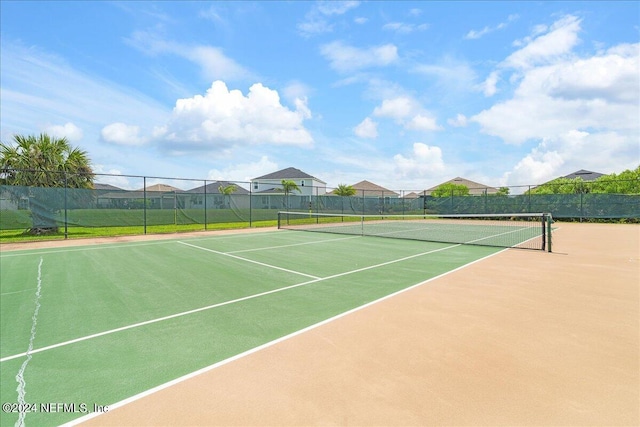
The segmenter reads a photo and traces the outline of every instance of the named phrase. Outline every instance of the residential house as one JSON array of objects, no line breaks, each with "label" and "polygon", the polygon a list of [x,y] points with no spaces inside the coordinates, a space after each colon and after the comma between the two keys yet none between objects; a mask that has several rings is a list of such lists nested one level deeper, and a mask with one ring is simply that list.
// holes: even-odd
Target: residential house
[{"label": "residential house", "polygon": [[99,207],[108,207],[120,209],[138,209],[143,207],[146,199],[147,208],[154,209],[172,209],[176,207],[184,208],[182,199],[177,196],[185,191],[166,184],[156,184],[132,191],[124,190],[107,192],[99,195],[97,202]]},{"label": "residential house", "polygon": [[458,185],[462,185],[466,186],[469,190],[469,195],[477,195],[494,194],[498,193],[499,189],[494,187],[479,183],[460,177],[457,177],[452,179],[425,190],[423,194],[428,196],[441,185],[450,183]]},{"label": "residential house", "polygon": [[[207,209],[227,209],[232,207],[246,209],[250,208],[250,202],[249,198],[250,192],[246,189],[235,183],[227,181],[214,181],[202,186],[188,190],[184,193],[189,195],[186,200],[187,207],[196,209],[205,207],[204,201],[206,196],[206,205]],[[226,195],[220,190],[233,185],[236,189],[230,194]]]},{"label": "residential house", "polygon": [[604,175],[604,174],[587,170],[581,169],[581,170],[574,172],[563,177],[564,178],[573,179],[578,178],[582,178],[582,180],[586,182],[591,181],[593,181],[600,177]]},{"label": "residential house", "polygon": [[295,194],[311,196],[322,195],[326,194],[326,182],[325,182],[298,169],[291,167],[258,177],[251,180],[252,193],[259,193],[268,192],[273,194],[278,193],[282,194],[282,180],[289,180],[295,182],[301,190]]},{"label": "residential house", "polygon": [[[312,197],[326,194],[326,182],[296,168],[291,167],[251,179],[251,184],[252,194],[261,196],[258,201],[257,207],[268,209],[308,209],[312,202]],[[300,191],[296,191],[289,195],[285,195],[281,185],[283,180],[293,181],[298,187]]]},{"label": "residential house", "polygon": [[366,180],[364,180],[352,185],[352,186],[356,191],[356,195],[362,195],[366,197],[383,197],[388,199],[391,198],[398,198],[399,194],[398,193]]}]

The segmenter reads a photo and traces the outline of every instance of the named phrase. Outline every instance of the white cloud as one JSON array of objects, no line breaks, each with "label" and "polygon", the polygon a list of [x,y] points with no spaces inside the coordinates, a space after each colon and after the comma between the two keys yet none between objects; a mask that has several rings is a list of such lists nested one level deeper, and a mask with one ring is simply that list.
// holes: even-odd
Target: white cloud
[{"label": "white cloud", "polygon": [[521,160],[507,176],[507,183],[514,185],[525,183],[543,183],[552,179],[557,176],[557,171],[564,162],[561,156],[556,151],[541,152],[535,150]]},{"label": "white cloud", "polygon": [[436,146],[432,146],[422,143],[414,143],[412,152],[407,158],[401,154],[396,154],[393,159],[395,167],[395,172],[398,177],[403,178],[421,178],[438,174],[444,170],[444,164],[442,156],[442,152],[440,148]]},{"label": "white cloud", "polygon": [[[571,130],[552,138],[547,138],[543,140],[535,147],[508,172],[504,176],[505,183],[513,185],[521,184],[542,183],[552,179],[581,169],[585,169],[603,173],[618,172],[625,169],[636,168],[640,159],[637,145],[630,145],[627,137],[614,132],[596,133],[575,130]],[[614,164],[616,169],[611,170]]]},{"label": "white cloud", "polygon": [[383,30],[393,31],[400,34],[409,34],[418,31],[424,31],[429,28],[429,24],[418,24],[399,22],[391,22],[382,26]]},{"label": "white cloud", "polygon": [[402,125],[405,129],[423,131],[433,131],[442,129],[437,123],[436,119],[431,113],[427,111],[415,100],[407,96],[401,96],[395,98],[383,100],[380,106],[376,107],[373,112],[373,116],[392,118],[397,124]]},{"label": "white cloud", "polygon": [[485,96],[490,97],[494,95],[497,91],[497,85],[500,75],[498,71],[494,71],[490,73],[490,74],[480,86],[480,90],[481,89]]},{"label": "white cloud", "polygon": [[579,42],[578,34],[581,29],[581,20],[576,17],[569,15],[555,22],[545,34],[539,35],[528,43],[523,47],[512,54],[503,62],[502,66],[507,68],[526,69],[538,65],[542,65],[556,61],[563,56],[569,53]]},{"label": "white cloud", "polygon": [[83,137],[83,131],[78,127],[72,123],[69,122],[63,125],[52,125],[45,128],[45,132],[52,136],[59,138],[67,138],[71,142],[75,142],[80,141]]},{"label": "white cloud", "polygon": [[360,3],[359,1],[319,1],[316,5],[318,11],[322,14],[327,16],[336,15],[341,15],[354,8],[358,7]]},{"label": "white cloud", "polygon": [[125,145],[136,146],[145,144],[148,140],[140,136],[140,130],[139,126],[132,125],[128,125],[124,123],[117,122],[108,125],[103,128],[101,132],[101,137],[106,142],[121,145]]},{"label": "white cloud", "polygon": [[482,30],[477,31],[475,30],[471,30],[466,34],[465,39],[478,39],[489,33],[506,28],[509,23],[514,21],[518,19],[518,15],[510,15],[505,23],[503,22],[493,27],[489,26],[485,26]]},{"label": "white cloud", "polygon": [[603,99],[610,102],[637,103],[640,98],[640,87],[638,75],[640,68],[639,64],[640,56],[640,44],[636,44],[632,49],[621,49],[615,48],[607,52],[604,56],[594,57],[569,63],[561,67],[556,67],[553,74],[549,75],[546,84],[549,88],[549,92],[552,96],[564,99]]},{"label": "white cloud", "polygon": [[423,114],[418,114],[412,117],[405,125],[407,129],[423,131],[433,131],[440,130],[443,128],[437,124],[435,117],[434,117],[427,113],[421,113]]},{"label": "white cloud", "polygon": [[259,161],[255,162],[238,164],[230,166],[222,170],[216,169],[209,170],[208,179],[215,180],[230,180],[234,181],[247,182],[254,178],[270,173],[278,169],[278,164],[272,161],[266,156],[262,156]]},{"label": "white cloud", "polygon": [[504,84],[512,84],[513,96],[497,103],[469,119],[481,125],[481,132],[495,136],[510,144],[537,143],[502,179],[507,184],[539,183],[581,169],[588,169],[605,173],[636,167],[640,160],[638,145],[640,130],[640,80],[640,44],[623,44],[599,51],[591,56],[577,55],[573,50],[579,44],[580,19],[567,15],[550,26],[536,26],[530,36],[516,43],[520,48],[501,63],[485,82],[485,88],[495,87],[491,76],[511,74],[503,77]]},{"label": "white cloud", "polygon": [[238,144],[266,144],[307,146],[313,144],[313,139],[303,124],[303,120],[311,116],[304,100],[298,100],[297,109],[293,111],[282,105],[277,91],[268,88],[259,83],[252,85],[246,97],[238,90],[229,90],[224,82],[216,80],[204,95],[197,95],[191,98],[177,100],[170,122],[156,129],[155,137],[171,144],[173,148],[223,149]]},{"label": "white cloud", "polygon": [[477,75],[473,68],[468,63],[459,60],[450,56],[445,56],[436,63],[430,64],[424,64],[413,67],[410,71],[427,76],[430,82],[435,81],[432,86],[439,90],[449,92],[457,92],[470,90],[474,89],[476,85]]},{"label": "white cloud", "polygon": [[93,164],[92,167],[94,173],[97,174],[95,182],[102,184],[107,184],[115,186],[123,189],[132,190],[138,187],[139,183],[132,184],[127,176],[123,176],[121,170],[112,168],[108,169],[102,164]]},{"label": "white cloud", "polygon": [[531,69],[526,72],[515,91],[514,98],[495,105],[471,118],[482,126],[482,131],[488,134],[497,136],[509,143],[519,144],[527,140],[554,137],[574,129],[588,129],[592,128],[604,130],[638,131],[640,87],[637,77],[640,73],[640,63],[636,44],[636,50],[622,50],[628,57],[608,52],[603,56],[596,56],[579,60],[558,61],[554,64]]},{"label": "white cloud", "polygon": [[453,119],[448,119],[447,122],[450,125],[454,127],[464,127],[468,126],[468,120],[466,116],[462,114],[457,114],[457,116]]},{"label": "white cloud", "polygon": [[208,46],[194,46],[180,51],[184,57],[200,65],[204,78],[211,81],[218,79],[230,81],[248,77],[252,74],[233,60],[224,55],[223,51],[219,48]]},{"label": "white cloud", "polygon": [[322,55],[330,62],[330,66],[337,71],[342,72],[349,72],[372,67],[378,67],[387,66],[397,61],[398,59],[397,47],[392,44],[388,44],[362,49],[347,45],[340,41],[337,41],[321,46],[320,50]]},{"label": "white cloud", "polygon": [[354,132],[358,137],[363,138],[377,138],[378,134],[377,127],[377,123],[372,120],[367,116],[360,124],[354,128]]},{"label": "white cloud", "polygon": [[131,37],[126,40],[130,45],[143,52],[149,55],[171,54],[184,58],[196,64],[200,67],[203,78],[209,81],[218,80],[234,81],[253,77],[252,73],[232,59],[226,56],[220,48],[212,46],[200,45],[189,45],[166,40],[154,33],[142,31],[138,31],[133,33]]},{"label": "white cloud", "polygon": [[334,16],[342,15],[359,6],[360,1],[319,1],[312,8],[305,16],[304,20],[297,25],[297,29],[302,36],[308,37],[314,35],[332,32],[335,25],[329,20]]},{"label": "white cloud", "polygon": [[[0,63],[0,73],[2,77],[2,96],[0,96],[0,109],[2,113],[2,133],[32,133],[36,123],[69,123],[72,117],[72,125],[82,130],[85,137],[93,129],[96,133],[107,123],[129,120],[142,125],[164,120],[167,114],[164,107],[154,100],[132,88],[125,88],[77,71],[60,58],[35,48],[28,48],[3,38],[2,45],[2,59]],[[74,138],[80,136],[76,129],[63,125],[74,134]]]},{"label": "white cloud", "polygon": [[389,117],[398,120],[405,118],[418,111],[420,107],[416,101],[408,97],[398,97],[396,98],[383,100],[382,104],[374,109],[373,114],[380,117]]}]

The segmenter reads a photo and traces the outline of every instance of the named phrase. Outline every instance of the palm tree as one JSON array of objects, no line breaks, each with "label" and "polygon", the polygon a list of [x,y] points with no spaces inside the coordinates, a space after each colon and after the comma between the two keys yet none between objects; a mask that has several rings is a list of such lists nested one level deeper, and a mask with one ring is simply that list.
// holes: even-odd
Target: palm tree
[{"label": "palm tree", "polygon": [[289,210],[289,194],[294,191],[296,191],[300,192],[300,188],[299,187],[294,181],[290,180],[283,179],[281,182],[283,192],[285,193],[286,203],[286,209]]},{"label": "palm tree", "polygon": [[[352,186],[351,185],[339,184],[337,188],[334,191],[335,194],[342,197],[346,197],[354,196],[356,193],[356,189]],[[342,213],[344,213],[344,199],[342,198],[342,209]]]},{"label": "palm tree", "polygon": [[219,191],[223,196],[225,200],[225,204],[224,202],[225,207],[230,207],[230,197],[236,190],[237,192],[237,186],[234,184],[230,184],[225,186],[221,185],[218,188]]},{"label": "palm tree", "polygon": [[[32,228],[28,231],[34,234],[57,232],[58,228],[54,215],[63,208],[68,201],[66,188],[92,189],[94,177],[87,152],[76,147],[72,147],[66,138],[56,138],[43,133],[38,136],[32,135],[27,136],[15,135],[13,144],[0,143],[0,183],[6,184],[5,188],[10,194],[14,201],[29,199],[32,218]],[[64,190],[54,190],[50,188],[58,188]]]}]

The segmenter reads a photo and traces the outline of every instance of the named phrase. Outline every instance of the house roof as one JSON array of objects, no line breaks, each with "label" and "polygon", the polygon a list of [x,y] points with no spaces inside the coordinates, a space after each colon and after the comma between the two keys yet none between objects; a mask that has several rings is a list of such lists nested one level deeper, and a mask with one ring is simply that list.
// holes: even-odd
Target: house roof
[{"label": "house roof", "polygon": [[422,195],[415,192],[411,192],[409,193],[404,195],[403,198],[408,199],[416,199],[420,197]]},{"label": "house roof", "polygon": [[[350,186],[357,192],[364,192],[391,193],[397,195],[398,193],[388,189],[366,180],[364,180]],[[335,189],[328,194],[335,194],[338,189]]]},{"label": "house roof", "polygon": [[94,188],[95,190],[118,191],[122,191],[124,190],[120,188],[109,184],[94,183]]},{"label": "house roof", "polygon": [[255,178],[251,181],[258,180],[271,180],[294,179],[313,179],[319,182],[326,184],[325,182],[302,171],[296,168],[290,167]]},{"label": "house roof", "polygon": [[352,185],[353,188],[359,191],[374,191],[398,194],[393,191],[371,182],[366,180],[364,180]]},{"label": "house roof", "polygon": [[262,195],[267,194],[277,195],[281,195],[285,194],[283,188],[273,187],[268,189],[262,190],[253,194],[258,194]]},{"label": "house roof", "polygon": [[498,189],[490,186],[472,181],[461,177],[457,177],[450,180],[437,185],[426,190],[425,191],[426,194],[429,194],[443,184],[451,183],[459,185],[463,185],[469,188],[469,194],[484,194],[485,190],[489,194],[498,192]]},{"label": "house roof", "polygon": [[582,169],[580,170],[572,173],[563,177],[564,178],[573,179],[577,178],[581,178],[585,181],[592,181],[604,175],[605,174],[586,170]]},{"label": "house roof", "polygon": [[186,191],[188,193],[193,193],[204,194],[206,186],[206,194],[220,194],[219,187],[226,187],[230,185],[235,185],[236,187],[234,194],[240,194],[244,195],[249,194],[249,191],[237,184],[232,182],[226,181],[215,181],[206,185],[191,189]]},{"label": "house roof", "polygon": [[[147,186],[146,191],[163,192],[183,192],[184,190],[165,184],[160,183],[155,185]],[[138,191],[144,191],[146,189],[140,188],[142,189],[135,190]]]}]

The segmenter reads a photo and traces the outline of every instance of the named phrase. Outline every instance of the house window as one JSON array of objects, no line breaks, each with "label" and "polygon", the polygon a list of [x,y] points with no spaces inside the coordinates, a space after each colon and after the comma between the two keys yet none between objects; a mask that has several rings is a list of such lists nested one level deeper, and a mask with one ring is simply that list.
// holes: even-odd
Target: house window
[{"label": "house window", "polygon": [[304,181],[301,181],[301,186],[304,186]]},{"label": "house window", "polygon": [[254,187],[253,185],[254,190],[258,190],[259,184],[258,182],[254,182]]}]

